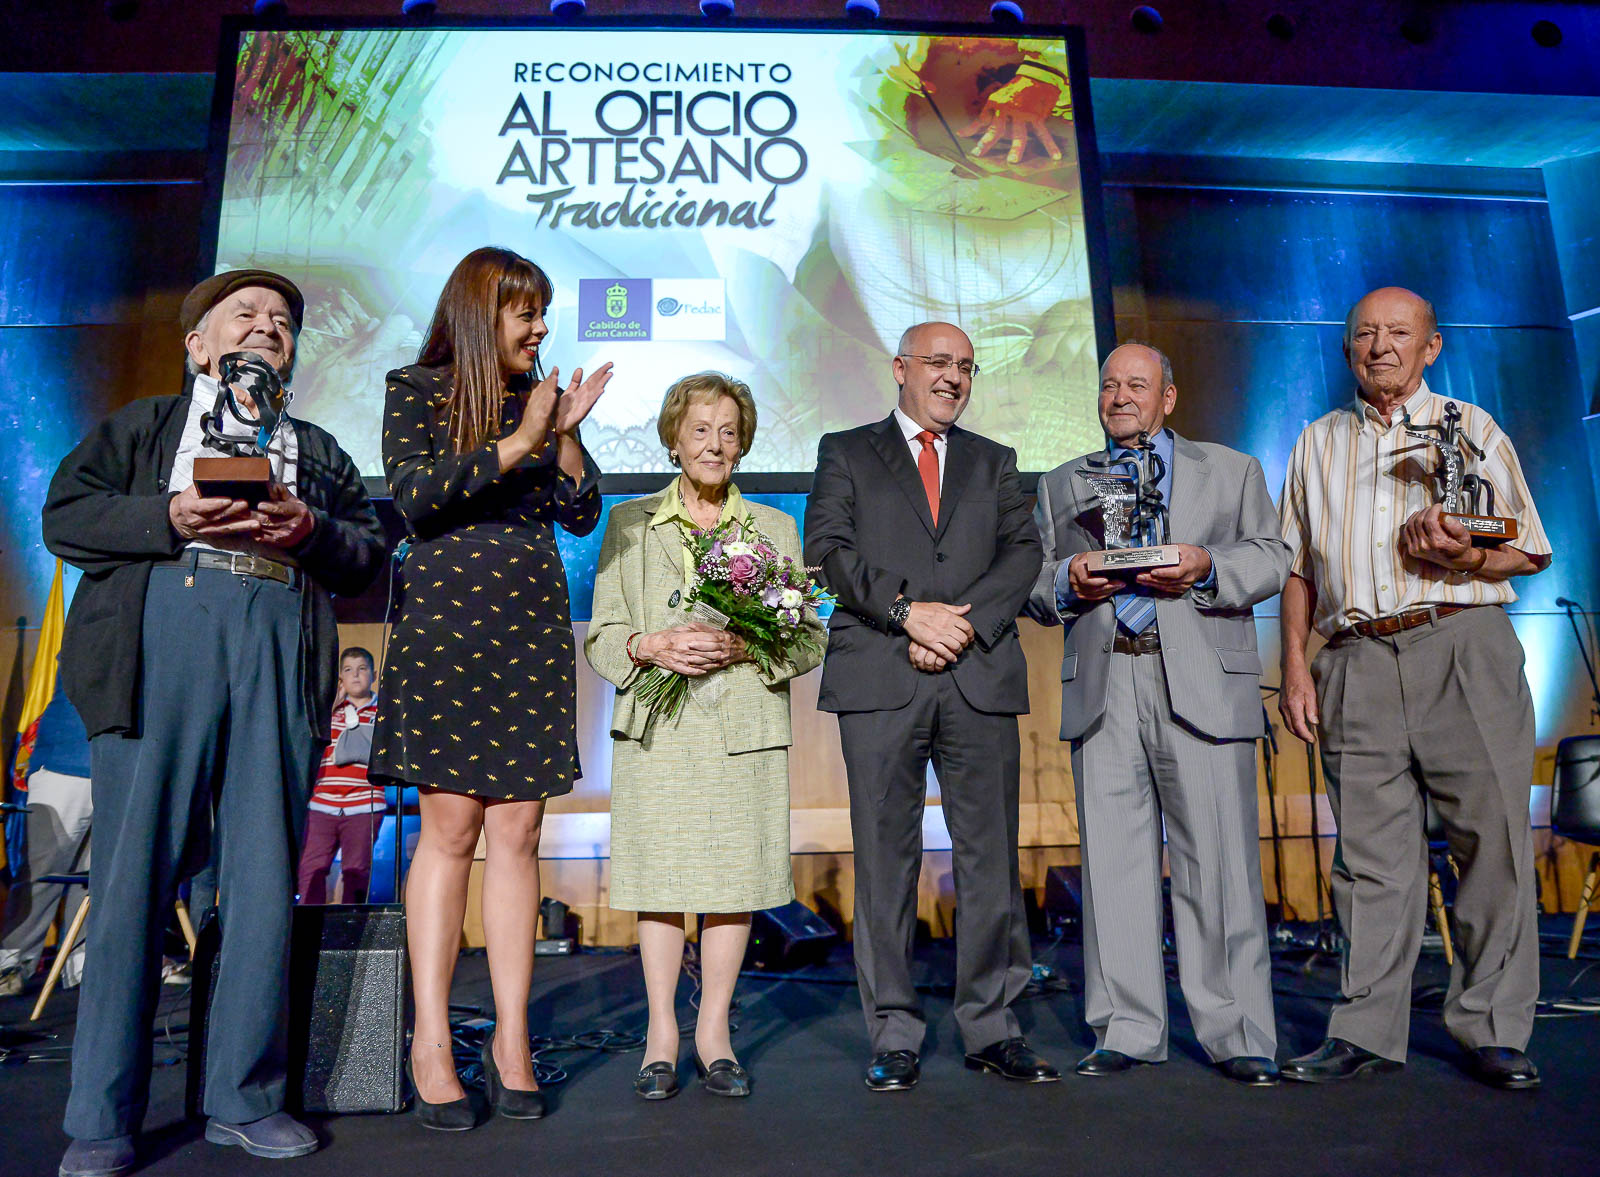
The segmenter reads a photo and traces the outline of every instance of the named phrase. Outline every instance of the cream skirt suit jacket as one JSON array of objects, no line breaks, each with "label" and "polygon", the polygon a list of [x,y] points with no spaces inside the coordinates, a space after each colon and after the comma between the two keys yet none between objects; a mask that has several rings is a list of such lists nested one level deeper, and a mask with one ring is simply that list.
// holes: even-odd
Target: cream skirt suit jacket
[{"label": "cream skirt suit jacket", "polygon": [[[675,719],[660,719],[646,732],[646,708],[631,693],[643,671],[633,666],[625,649],[630,633],[646,634],[687,623],[687,555],[679,523],[661,517],[663,504],[678,494],[676,481],[660,493],[618,504],[611,512],[601,551],[585,653],[594,669],[617,688],[611,726],[613,740],[610,905],[617,910],[712,913],[741,912],[779,906],[793,898],[790,852],[788,749],[791,739],[788,680],[815,667],[821,658],[804,655],[796,665],[779,664],[769,678],[747,661],[692,680],[687,699]],[[746,501],[731,487],[723,518],[741,511],[783,554],[802,560],[795,520],[780,510]],[[820,645],[826,638],[822,626],[812,618]]]}]

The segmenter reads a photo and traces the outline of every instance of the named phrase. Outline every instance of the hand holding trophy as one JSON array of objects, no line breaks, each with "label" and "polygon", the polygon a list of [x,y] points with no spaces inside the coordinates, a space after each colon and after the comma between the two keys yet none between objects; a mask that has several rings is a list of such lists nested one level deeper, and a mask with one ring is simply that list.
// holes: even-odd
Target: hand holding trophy
[{"label": "hand holding trophy", "polygon": [[[271,501],[272,470],[267,451],[289,400],[278,371],[260,355],[250,350],[226,354],[219,362],[218,392],[214,410],[201,418],[206,447],[230,455],[226,457],[196,457],[192,474],[197,492],[203,497],[236,500],[254,505]],[[236,422],[255,429],[254,437],[246,439],[224,434],[225,414]],[[235,386],[252,401],[256,415],[248,416],[239,404]]]},{"label": "hand holding trophy", "polygon": [[1148,433],[1140,432],[1132,453],[1116,457],[1111,449],[1088,458],[1087,468],[1078,470],[1099,501],[1102,516],[1104,549],[1086,554],[1086,571],[1099,577],[1130,576],[1154,568],[1171,567],[1181,563],[1182,555],[1177,545],[1171,544],[1168,529],[1168,509],[1158,488],[1164,469],[1163,461],[1151,445]]},{"label": "hand holding trophy", "polygon": [[1517,519],[1496,516],[1494,487],[1478,474],[1465,474],[1467,453],[1480,461],[1485,453],[1461,429],[1461,409],[1454,401],[1446,403],[1442,422],[1425,426],[1414,426],[1407,413],[1402,424],[1408,435],[1428,442],[1440,448],[1440,460],[1437,472],[1438,502],[1444,517],[1465,528],[1475,546],[1496,546],[1518,537]]}]

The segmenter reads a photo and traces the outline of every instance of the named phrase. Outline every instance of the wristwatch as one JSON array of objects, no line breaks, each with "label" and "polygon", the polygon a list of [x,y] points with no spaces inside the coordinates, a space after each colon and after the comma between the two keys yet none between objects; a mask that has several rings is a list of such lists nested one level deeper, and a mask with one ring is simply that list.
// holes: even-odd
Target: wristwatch
[{"label": "wristwatch", "polygon": [[889,608],[887,615],[888,630],[895,633],[901,632],[908,617],[913,603],[909,598],[902,596],[894,601]]}]

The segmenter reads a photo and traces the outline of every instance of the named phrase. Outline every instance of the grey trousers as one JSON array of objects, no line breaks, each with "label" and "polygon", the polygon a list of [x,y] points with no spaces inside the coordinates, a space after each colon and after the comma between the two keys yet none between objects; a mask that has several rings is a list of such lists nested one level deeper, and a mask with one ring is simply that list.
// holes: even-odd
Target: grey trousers
[{"label": "grey trousers", "polygon": [[1461,873],[1455,902],[1456,956],[1443,1014],[1446,1028],[1463,1047],[1525,1047],[1530,1035],[1539,983],[1536,887],[1529,807],[1534,745],[1534,718],[1522,647],[1503,608],[1480,606],[1389,638],[1347,639],[1330,644],[1312,661],[1321,723],[1321,759],[1340,835],[1331,877],[1335,906],[1349,942],[1342,966],[1342,1001],[1333,1011],[1327,1033],[1393,1060],[1405,1060],[1409,1030],[1411,979],[1424,928],[1427,870],[1423,788],[1433,797]]},{"label": "grey trousers", "polygon": [[1017,855],[1020,751],[1017,717],[979,712],[968,705],[949,673],[922,675],[910,704],[893,711],[841,713],[838,718],[849,787],[855,874],[854,954],[872,1051],[921,1050],[926,1024],[911,975],[927,765],[933,761],[951,840],[956,899],[957,972],[953,1013],[966,1050],[976,1051],[1022,1032],[1012,1007],[1031,975],[1031,947],[1021,893]]},{"label": "grey trousers", "polygon": [[1096,1033],[1096,1045],[1153,1063],[1166,1059],[1168,1042],[1167,992],[1162,956],[1162,839],[1165,826],[1180,984],[1198,1040],[1213,1062],[1241,1056],[1274,1057],[1276,1038],[1260,865],[1254,741],[1206,739],[1172,718],[1160,656],[1111,654],[1106,712],[1098,724],[1072,745],[1082,856],[1087,1021]]},{"label": "grey trousers", "polygon": [[228,1122],[249,1122],[283,1109],[286,1083],[286,1012],[290,921],[300,833],[318,747],[301,700],[300,592],[278,582],[200,569],[188,588],[181,569],[157,567],[152,574],[144,608],[139,736],[105,733],[91,740],[95,853],[91,870],[88,956],[80,1001],[65,1131],[76,1139],[103,1139],[137,1132],[147,1106],[152,1049],[152,1019],[159,990],[160,936],[185,866],[203,861],[214,814],[220,864],[221,959],[210,1019],[204,1110]]}]

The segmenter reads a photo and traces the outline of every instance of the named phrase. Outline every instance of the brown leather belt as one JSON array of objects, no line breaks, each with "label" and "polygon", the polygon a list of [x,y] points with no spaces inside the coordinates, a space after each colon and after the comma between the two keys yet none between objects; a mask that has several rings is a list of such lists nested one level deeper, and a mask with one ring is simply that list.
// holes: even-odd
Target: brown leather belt
[{"label": "brown leather belt", "polygon": [[297,568],[253,554],[194,549],[175,560],[160,562],[155,566],[193,569],[216,569],[239,575],[268,579],[292,586],[296,583]]},{"label": "brown leather belt", "polygon": [[1157,626],[1152,625],[1137,635],[1131,635],[1121,628],[1117,629],[1112,642],[1112,648],[1115,652],[1132,655],[1158,653],[1162,650]]},{"label": "brown leather belt", "polygon": [[1472,605],[1445,605],[1419,609],[1356,623],[1341,630],[1334,635],[1333,641],[1355,637],[1371,638],[1376,637],[1388,637],[1427,624],[1432,624],[1444,618],[1478,606]]}]

